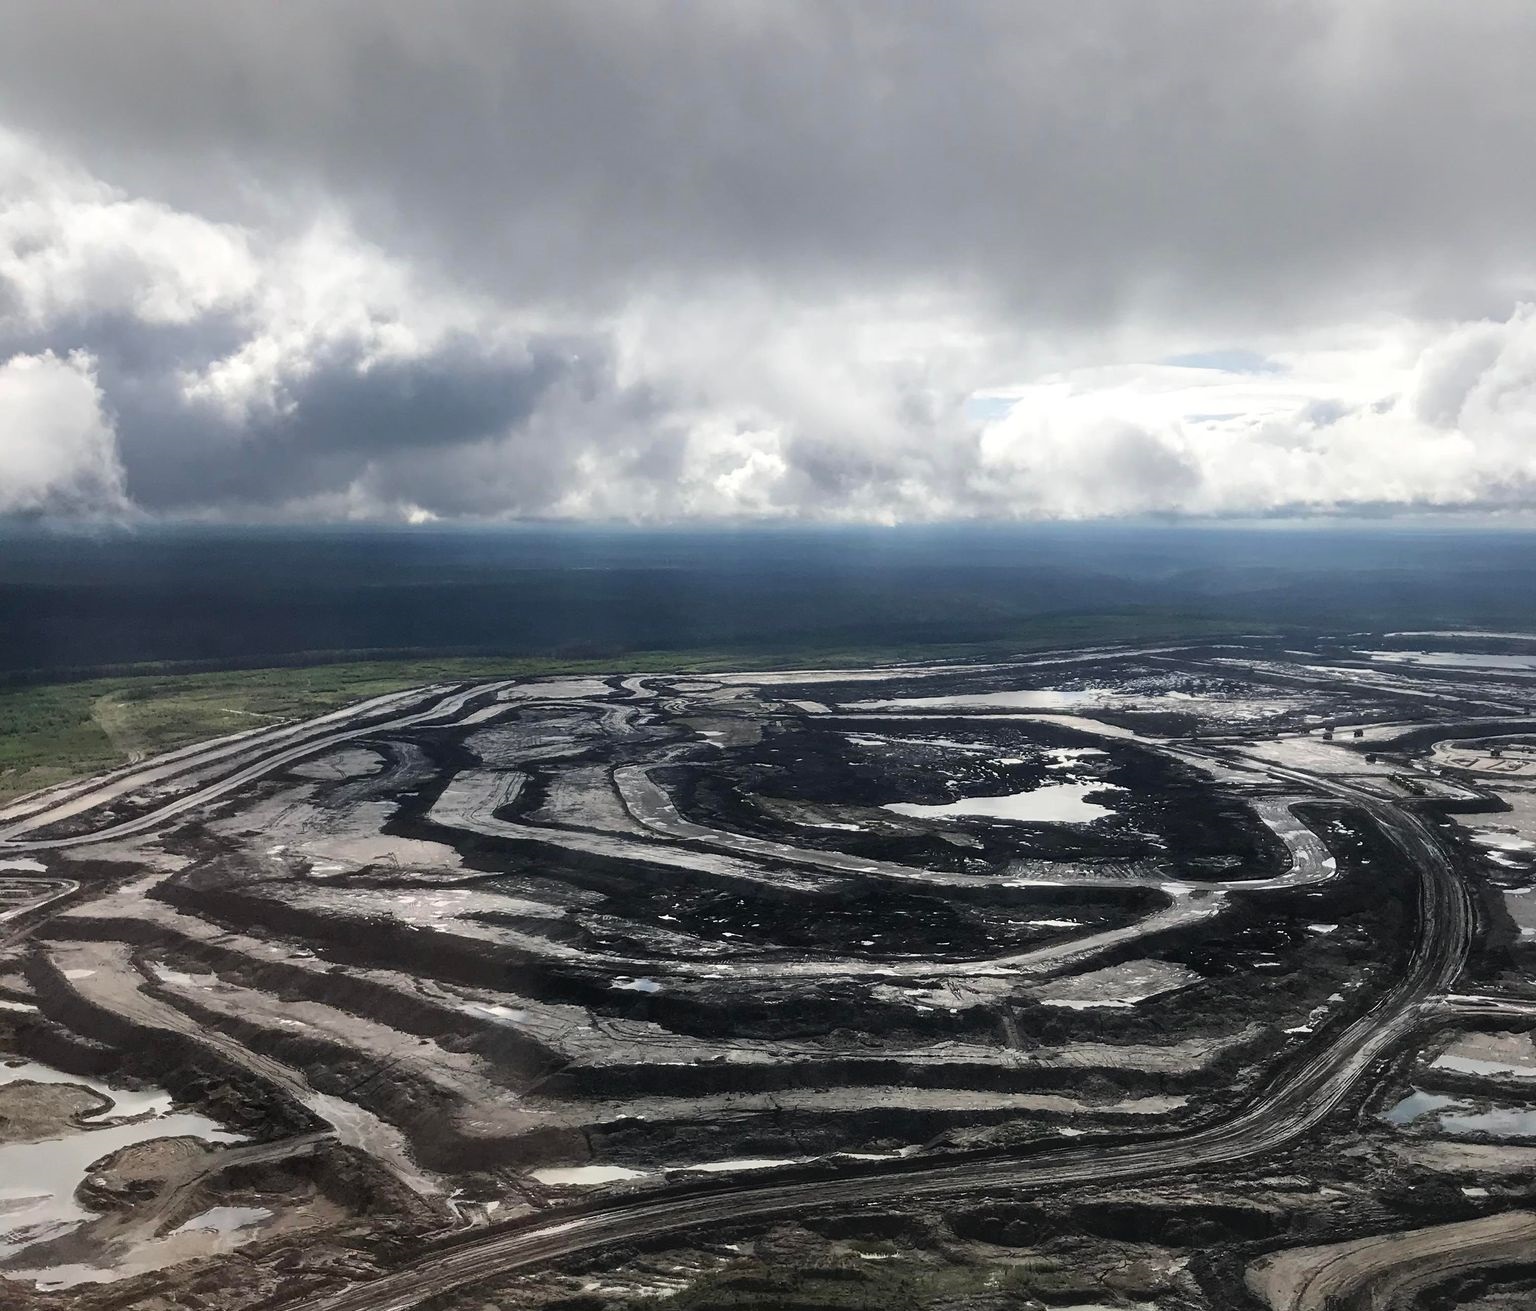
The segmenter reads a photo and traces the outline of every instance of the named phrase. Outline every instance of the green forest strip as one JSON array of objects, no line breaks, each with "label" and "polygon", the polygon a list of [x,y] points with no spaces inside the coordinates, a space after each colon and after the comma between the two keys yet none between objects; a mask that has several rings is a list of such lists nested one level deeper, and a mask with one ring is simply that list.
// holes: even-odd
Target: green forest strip
[{"label": "green forest strip", "polygon": [[1058,616],[1030,624],[1008,638],[980,645],[719,650],[630,651],[599,658],[507,656],[331,660],[325,663],[217,671],[177,672],[164,668],[63,682],[35,682],[0,690],[0,800],[212,737],[316,715],[373,696],[422,684],[564,673],[701,672],[741,669],[862,666],[900,661],[995,657],[1078,644],[1208,637],[1256,631],[1252,625],[1175,616]]}]

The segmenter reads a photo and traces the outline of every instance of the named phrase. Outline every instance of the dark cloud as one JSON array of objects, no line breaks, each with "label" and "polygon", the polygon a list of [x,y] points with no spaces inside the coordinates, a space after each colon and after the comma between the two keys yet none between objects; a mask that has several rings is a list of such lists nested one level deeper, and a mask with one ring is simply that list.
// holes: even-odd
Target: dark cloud
[{"label": "dark cloud", "polygon": [[[1514,503],[1530,483],[1513,432],[1529,419],[1527,353],[1536,173],[1523,166],[1536,130],[1536,11],[1522,0],[1453,7],[1421,0],[1260,0],[1253,4],[898,0],[565,0],[551,4],[329,0],[322,4],[57,1],[0,7],[0,367],[21,358],[8,395],[35,416],[44,383],[76,398],[75,464],[27,463],[41,498],[96,487],[160,513],[927,517],[1247,511],[1401,498],[1404,504]],[[968,395],[1041,379],[1014,415],[993,407],[987,433],[962,416]],[[1133,378],[1090,371],[1139,359],[1224,377],[1205,402],[1150,364]],[[1367,383],[1315,358],[1345,340]]]},{"label": "dark cloud", "polygon": [[[138,383],[156,384],[184,369],[199,368],[237,349],[247,336],[247,330],[230,316],[204,315],[189,323],[148,323],[123,311],[87,312],[61,314],[43,326],[0,328],[0,358],[49,350],[84,350],[96,358],[99,374],[114,393]],[[0,303],[0,323],[15,322]],[[6,285],[0,280],[0,298]]]},{"label": "dark cloud", "polygon": [[1507,313],[1510,282],[1531,277],[1527,218],[1536,206],[1536,174],[1520,166],[1536,125],[1536,10],[1519,0],[1456,7],[1426,3],[1038,3],[980,0],[954,6],[899,0],[511,4],[346,0],[317,4],[56,1],[0,13],[0,115],[76,148],[103,174],[207,212],[239,216],[331,196],[351,207],[368,233],[514,295],[609,302],[638,286],[719,273],[855,288],[942,284],[990,291],[1046,329],[1141,314],[1253,325],[1305,320],[1325,307]]},{"label": "dark cloud", "polygon": [[[292,498],[341,493],[367,474],[392,483],[395,498],[422,502],[441,478],[388,479],[392,464],[453,466],[460,448],[516,434],[552,387],[571,384],[578,367],[563,350],[536,346],[520,361],[487,356],[469,342],[453,341],[423,358],[363,365],[354,357],[337,353],[317,358],[302,378],[290,384],[279,412],[234,421],[182,399],[166,379],[146,389],[142,378],[117,386],[119,444],[130,494],[148,510],[183,510],[214,503],[273,508]],[[551,462],[546,453],[523,451],[524,481],[535,464]],[[448,512],[495,512],[496,506],[460,503],[442,506]]]}]

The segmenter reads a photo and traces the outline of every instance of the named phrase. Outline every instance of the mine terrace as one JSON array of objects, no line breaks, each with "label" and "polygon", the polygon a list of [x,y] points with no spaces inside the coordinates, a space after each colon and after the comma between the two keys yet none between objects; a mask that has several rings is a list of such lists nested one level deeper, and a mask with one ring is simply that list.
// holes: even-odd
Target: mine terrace
[{"label": "mine terrace", "polygon": [[1007,1306],[1187,1308],[1453,1305],[1511,1311],[1536,1293],[1536,640],[1516,635],[1383,634],[1059,652],[999,661],[830,670],[524,679],[415,688],[309,721],[259,728],[18,799],[0,813],[0,1305],[22,1308],[323,1308],[620,1307],[674,1293],[681,1305],[894,1305],[898,1288]]}]

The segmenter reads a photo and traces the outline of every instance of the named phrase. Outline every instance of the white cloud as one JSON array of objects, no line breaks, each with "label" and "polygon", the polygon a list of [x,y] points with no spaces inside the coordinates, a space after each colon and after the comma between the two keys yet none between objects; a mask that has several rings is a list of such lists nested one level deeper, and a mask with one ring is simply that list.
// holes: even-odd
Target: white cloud
[{"label": "white cloud", "polygon": [[997,393],[1013,402],[1008,414],[987,426],[982,440],[983,466],[1002,491],[1013,489],[1025,511],[1060,517],[1089,517],[1146,511],[1208,515],[1240,515],[1370,508],[1530,510],[1536,495],[1536,311],[1523,305],[1506,321],[1434,326],[1397,324],[1331,349],[1306,348],[1280,354],[1276,371],[1250,374],[1157,365],[1077,370]]},{"label": "white cloud", "polygon": [[112,427],[104,413],[90,358],[78,353],[63,359],[50,352],[39,355],[18,355],[0,365],[0,512],[62,512],[85,513],[120,512],[127,507]]},{"label": "white cloud", "polygon": [[46,154],[43,150],[0,127],[0,321],[10,320],[13,327],[37,327],[65,317],[126,315],[148,324],[184,324],[242,301],[255,287],[259,273],[245,234],[238,228],[205,220],[144,198],[133,198]]},{"label": "white cloud", "polygon": [[507,330],[483,303],[424,285],[406,264],[360,238],[339,215],[326,214],[292,237],[270,241],[259,270],[238,306],[246,335],[236,349],[182,375],[182,391],[189,401],[211,405],[235,423],[257,416],[292,412],[291,387],[310,376],[318,362],[341,355],[360,373],[383,362],[416,360],[430,354],[452,333],[470,333],[493,342]]},{"label": "white cloud", "polygon": [[[975,288],[918,285],[815,296],[743,274],[687,284],[660,278],[613,304],[526,298],[461,285],[441,269],[364,239],[346,213],[330,203],[236,226],[118,190],[15,136],[0,133],[0,341],[7,411],[0,437],[0,513],[122,508],[128,485],[148,511],[205,517],[446,519],[472,517],[847,519],[886,523],[957,518],[1085,518],[1148,514],[1224,516],[1361,509],[1536,510],[1536,310],[1522,306],[1504,320],[1434,322],[1408,319],[1280,332],[1243,350],[1188,354],[1199,341],[1149,325],[1051,338],[1014,323]],[[1008,410],[988,423],[970,417],[977,399]],[[1047,357],[1074,364],[1042,376]]]}]

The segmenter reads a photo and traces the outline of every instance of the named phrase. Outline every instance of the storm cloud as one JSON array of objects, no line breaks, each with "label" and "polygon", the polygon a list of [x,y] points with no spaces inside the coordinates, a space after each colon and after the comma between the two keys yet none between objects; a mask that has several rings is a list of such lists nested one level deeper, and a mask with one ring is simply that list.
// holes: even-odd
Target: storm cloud
[{"label": "storm cloud", "polygon": [[1536,500],[1536,261],[1528,237],[1536,177],[1524,164],[1536,142],[1536,15],[1526,3],[1038,4],[767,1],[542,4],[357,2],[95,5],[0,6],[0,513],[283,518],[926,519],[1433,510],[1525,515]]}]

